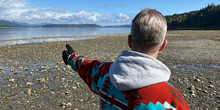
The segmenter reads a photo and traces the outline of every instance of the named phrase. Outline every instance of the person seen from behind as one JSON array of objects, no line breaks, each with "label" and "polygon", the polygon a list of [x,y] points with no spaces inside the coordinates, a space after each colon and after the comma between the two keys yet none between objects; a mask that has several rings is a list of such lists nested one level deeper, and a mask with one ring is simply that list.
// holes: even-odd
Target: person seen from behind
[{"label": "person seen from behind", "polygon": [[165,38],[167,29],[167,25],[166,20],[162,14],[156,10],[145,8],[135,16],[136,17],[132,20],[131,33],[128,37],[128,45],[132,50],[123,50],[121,54],[117,58],[115,62],[102,62],[95,60],[90,60],[86,58],[75,52],[69,44],[66,45],[67,50],[63,50],[63,59],[66,65],[70,65],[73,70],[77,71],[92,92],[100,96],[100,100],[99,105],[100,109],[105,110],[118,110],[116,109],[125,110],[189,110],[189,108],[187,104],[179,91],[166,81],[169,80],[171,73],[169,69],[163,63],[156,59],[159,52],[163,50],[167,44],[167,40]]}]

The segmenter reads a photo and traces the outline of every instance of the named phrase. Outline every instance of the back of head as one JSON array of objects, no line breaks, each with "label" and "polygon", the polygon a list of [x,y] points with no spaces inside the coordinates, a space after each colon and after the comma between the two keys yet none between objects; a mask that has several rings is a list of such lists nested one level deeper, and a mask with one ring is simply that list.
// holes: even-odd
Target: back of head
[{"label": "back of head", "polygon": [[150,53],[159,50],[162,45],[166,35],[167,27],[167,23],[165,18],[161,13],[156,10],[145,8],[135,16],[136,17],[132,20],[131,33],[131,37],[132,47],[134,51],[138,51],[136,50],[146,53]]}]

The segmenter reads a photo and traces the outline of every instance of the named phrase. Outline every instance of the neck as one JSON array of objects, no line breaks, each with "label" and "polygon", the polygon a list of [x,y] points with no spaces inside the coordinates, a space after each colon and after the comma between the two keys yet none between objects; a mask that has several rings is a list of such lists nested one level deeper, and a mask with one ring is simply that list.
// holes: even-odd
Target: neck
[{"label": "neck", "polygon": [[160,51],[152,52],[144,52],[136,50],[131,49],[133,50],[131,51],[134,51],[138,52],[143,53],[152,57],[156,59],[159,52]]},{"label": "neck", "polygon": [[150,56],[156,59],[158,54],[158,50],[157,52],[151,53],[145,53],[145,54]]}]

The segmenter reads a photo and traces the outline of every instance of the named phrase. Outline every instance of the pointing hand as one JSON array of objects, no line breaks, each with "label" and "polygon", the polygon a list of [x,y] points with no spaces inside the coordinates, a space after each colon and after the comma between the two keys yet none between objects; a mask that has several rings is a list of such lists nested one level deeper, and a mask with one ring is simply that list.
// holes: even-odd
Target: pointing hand
[{"label": "pointing hand", "polygon": [[67,61],[70,54],[75,53],[75,52],[69,44],[66,44],[66,46],[67,50],[64,50],[62,54],[63,61],[64,61],[66,65],[68,65],[68,61]]}]

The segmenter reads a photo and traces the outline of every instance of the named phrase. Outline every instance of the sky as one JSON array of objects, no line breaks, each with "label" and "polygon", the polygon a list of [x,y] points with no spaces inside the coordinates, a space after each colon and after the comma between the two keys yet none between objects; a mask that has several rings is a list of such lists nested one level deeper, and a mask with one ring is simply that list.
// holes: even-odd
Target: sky
[{"label": "sky", "polygon": [[179,14],[192,11],[199,10],[205,7],[209,4],[213,3],[216,5],[220,5],[220,0],[0,0],[0,20],[14,21],[23,23],[36,24],[48,23],[53,24],[96,24],[104,26],[105,25],[119,25],[130,24],[135,15],[143,9],[147,7],[148,8],[155,9],[162,13],[164,16],[168,15]]}]

